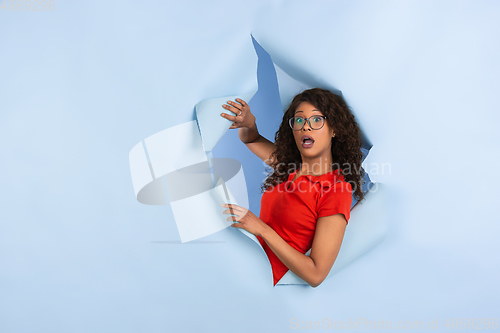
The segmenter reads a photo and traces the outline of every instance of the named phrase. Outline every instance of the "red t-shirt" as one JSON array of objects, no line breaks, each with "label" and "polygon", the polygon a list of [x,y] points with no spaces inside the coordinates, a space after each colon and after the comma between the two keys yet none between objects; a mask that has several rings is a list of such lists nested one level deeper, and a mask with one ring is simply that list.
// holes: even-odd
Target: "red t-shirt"
[{"label": "red t-shirt", "polygon": [[[346,221],[349,221],[352,201],[352,188],[350,183],[345,182],[343,175],[336,170],[319,176],[307,175],[301,175],[292,183],[298,170],[289,175],[288,180],[276,185],[274,189],[270,188],[263,193],[261,200],[260,219],[266,223],[292,247],[304,254],[311,248],[317,221],[319,217],[328,216],[340,213],[344,214]],[[274,285],[284,276],[288,269],[278,258],[261,237],[257,236],[270,261],[273,273]]]}]

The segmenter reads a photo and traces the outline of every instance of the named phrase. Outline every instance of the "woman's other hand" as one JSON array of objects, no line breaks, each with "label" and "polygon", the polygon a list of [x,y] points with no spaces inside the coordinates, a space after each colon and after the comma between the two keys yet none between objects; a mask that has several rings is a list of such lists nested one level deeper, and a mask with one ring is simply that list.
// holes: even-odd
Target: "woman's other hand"
[{"label": "woman's other hand", "polygon": [[225,114],[227,113],[222,113],[221,116],[233,122],[229,129],[233,129],[238,128],[245,127],[249,128],[255,126],[255,116],[251,113],[250,108],[246,102],[241,99],[237,98],[236,101],[238,102],[230,101],[223,105],[225,109],[235,113],[235,115]]},{"label": "woman's other hand", "polygon": [[257,236],[261,236],[269,226],[250,211],[247,209],[235,204],[224,204],[221,206],[229,208],[225,210],[224,209],[223,214],[232,214],[237,216],[231,216],[226,219],[228,221],[233,221],[236,222],[230,225],[233,227],[241,228]]}]

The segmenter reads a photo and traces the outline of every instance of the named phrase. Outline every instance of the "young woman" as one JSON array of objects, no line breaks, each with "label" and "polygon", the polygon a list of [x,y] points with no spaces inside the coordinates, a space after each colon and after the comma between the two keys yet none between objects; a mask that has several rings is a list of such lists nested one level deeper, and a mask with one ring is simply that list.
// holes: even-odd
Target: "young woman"
[{"label": "young woman", "polygon": [[[239,128],[239,138],[249,149],[270,166],[272,170],[262,186],[261,210],[259,218],[247,209],[233,204],[225,204],[226,209],[222,214],[234,214],[226,219],[235,222],[231,226],[244,229],[255,235],[263,247],[270,261],[275,285],[289,269],[313,287],[318,287],[327,276],[337,257],[349,219],[353,194],[359,202],[364,198],[361,188],[364,171],[361,167],[362,156],[360,128],[342,97],[323,89],[313,88],[296,95],[284,115],[274,143],[261,136],[258,132],[255,118],[246,102],[240,99],[230,101],[222,106],[237,116],[222,113],[221,116],[232,121],[231,129]],[[311,248],[310,257],[304,254]]]}]

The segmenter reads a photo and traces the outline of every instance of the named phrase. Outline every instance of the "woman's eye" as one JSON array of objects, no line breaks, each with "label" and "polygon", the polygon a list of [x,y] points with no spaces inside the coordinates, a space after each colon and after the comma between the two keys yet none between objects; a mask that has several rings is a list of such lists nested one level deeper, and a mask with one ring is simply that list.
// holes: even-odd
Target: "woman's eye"
[{"label": "woman's eye", "polygon": [[296,118],[296,122],[299,123],[300,123],[304,120],[301,118]]},{"label": "woman's eye", "polygon": [[322,118],[320,117],[316,117],[312,119],[315,121],[313,122],[318,122],[322,120]]}]

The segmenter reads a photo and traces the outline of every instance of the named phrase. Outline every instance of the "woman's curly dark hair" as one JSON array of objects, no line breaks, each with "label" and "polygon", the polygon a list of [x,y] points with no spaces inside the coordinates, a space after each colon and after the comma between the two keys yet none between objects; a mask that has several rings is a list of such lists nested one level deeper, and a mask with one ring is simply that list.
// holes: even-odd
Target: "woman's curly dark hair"
[{"label": "woman's curly dark hair", "polygon": [[345,181],[351,184],[354,198],[360,202],[364,196],[362,191],[363,179],[365,172],[361,165],[363,156],[361,150],[362,143],[360,128],[345,101],[342,97],[324,89],[316,88],[303,91],[295,96],[284,115],[279,129],[275,136],[275,142],[276,148],[269,158],[274,162],[269,165],[272,169],[261,187],[262,192],[287,180],[290,174],[301,168],[302,161],[300,152],[296,144],[292,130],[289,125],[289,120],[294,114],[300,103],[309,102],[325,115],[329,126],[334,129],[335,137],[332,138],[332,170],[339,170],[344,177]]}]

